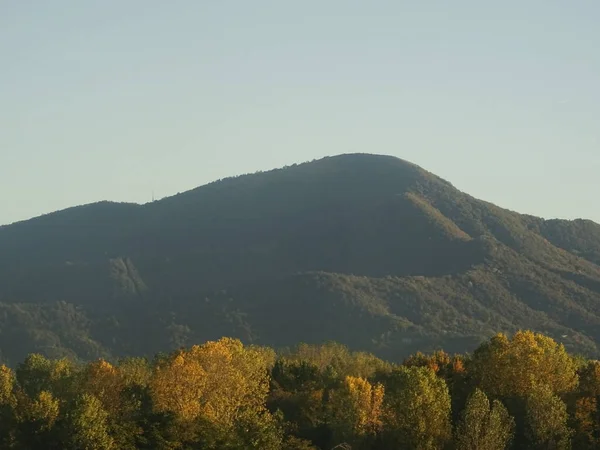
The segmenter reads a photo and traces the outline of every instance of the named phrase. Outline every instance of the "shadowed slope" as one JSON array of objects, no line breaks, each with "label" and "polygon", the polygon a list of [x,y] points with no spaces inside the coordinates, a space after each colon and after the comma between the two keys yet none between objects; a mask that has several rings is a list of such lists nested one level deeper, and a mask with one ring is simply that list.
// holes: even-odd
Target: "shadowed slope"
[{"label": "shadowed slope", "polygon": [[[548,333],[578,351],[595,354],[600,337],[600,226],[590,221],[548,221],[514,213],[476,199],[455,189],[451,184],[414,165],[392,157],[360,154],[338,156],[266,172],[226,179],[146,205],[102,203],[78,207],[0,228],[0,299],[9,312],[15,303],[30,304],[27,310],[56,311],[58,301],[77,306],[76,325],[60,322],[55,313],[32,314],[22,327],[51,331],[54,344],[87,358],[90,350],[76,350],[67,331],[72,328],[103,353],[150,353],[184,343],[231,335],[250,341],[278,346],[303,341],[339,340],[352,346],[400,357],[417,348],[443,346],[447,349],[466,350],[495,331],[530,328]],[[45,333],[39,338],[23,338],[33,350],[43,350]],[[9,337],[0,317],[0,348],[7,345]]]}]

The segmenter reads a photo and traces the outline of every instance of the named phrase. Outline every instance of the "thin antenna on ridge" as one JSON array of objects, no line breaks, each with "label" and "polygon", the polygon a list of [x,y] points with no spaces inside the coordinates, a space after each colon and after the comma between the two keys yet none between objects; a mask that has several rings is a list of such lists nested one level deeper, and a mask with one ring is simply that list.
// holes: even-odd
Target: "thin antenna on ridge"
[{"label": "thin antenna on ridge", "polygon": [[152,202],[156,201],[155,200],[154,190],[152,190]]}]

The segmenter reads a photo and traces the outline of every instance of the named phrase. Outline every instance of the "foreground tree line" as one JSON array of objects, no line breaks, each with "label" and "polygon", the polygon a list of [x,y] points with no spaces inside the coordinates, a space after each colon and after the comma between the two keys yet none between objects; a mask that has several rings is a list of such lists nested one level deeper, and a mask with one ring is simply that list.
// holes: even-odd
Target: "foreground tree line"
[{"label": "foreground tree line", "polygon": [[499,333],[469,355],[449,355],[442,351],[411,356],[400,365],[390,364],[366,353],[353,353],[337,343],[318,346],[300,345],[296,349],[278,354],[266,347],[244,346],[240,341],[228,338],[154,357],[153,361],[132,357],[112,364],[103,360],[81,365],[66,359],[52,360],[33,353],[14,370],[0,365],[0,449],[278,449],[297,450],[320,449],[454,449],[467,450],[600,448],[600,362],[571,356],[551,338],[527,331],[517,333],[511,338]]}]

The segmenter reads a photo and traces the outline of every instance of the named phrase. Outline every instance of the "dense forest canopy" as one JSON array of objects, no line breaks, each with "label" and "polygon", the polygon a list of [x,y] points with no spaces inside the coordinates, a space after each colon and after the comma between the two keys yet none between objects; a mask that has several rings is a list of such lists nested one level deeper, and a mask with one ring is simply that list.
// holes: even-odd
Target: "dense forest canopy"
[{"label": "dense forest canopy", "polygon": [[13,366],[34,351],[51,358],[67,357],[80,360],[145,355],[228,336],[253,344],[282,348],[302,341],[314,344],[330,340],[398,362],[416,350],[458,352],[471,351],[498,331],[513,333],[521,328],[542,332],[565,345],[568,350],[592,357],[600,356],[600,225],[589,221],[546,220],[508,211],[462,193],[449,183],[415,165],[389,156],[357,154],[337,156],[266,172],[225,179],[145,205],[101,203],[77,207],[0,228],[0,361]]},{"label": "dense forest canopy", "polygon": [[0,365],[0,448],[36,450],[61,449],[151,449],[312,450],[323,449],[384,450],[397,448],[418,450],[593,449],[600,447],[600,362],[570,355],[563,345],[544,335],[520,330],[511,337],[500,333],[481,344],[472,354],[414,353],[401,364],[392,364],[365,352],[352,352],[340,344],[302,345],[277,353],[269,347],[245,346],[237,339],[225,338],[155,356],[151,359],[131,357],[111,362],[101,359],[86,363],[31,354],[14,368]]}]

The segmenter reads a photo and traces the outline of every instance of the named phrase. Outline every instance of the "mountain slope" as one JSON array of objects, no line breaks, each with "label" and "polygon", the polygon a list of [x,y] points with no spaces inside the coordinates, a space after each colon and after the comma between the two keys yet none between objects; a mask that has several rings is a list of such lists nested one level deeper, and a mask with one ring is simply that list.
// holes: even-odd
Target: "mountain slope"
[{"label": "mountain slope", "polygon": [[[531,328],[549,333],[576,351],[597,355],[600,337],[600,225],[587,221],[549,221],[504,210],[458,191],[451,184],[414,165],[392,157],[362,154],[337,156],[268,172],[225,179],[148,205],[101,203],[74,208],[0,228],[0,310],[8,311],[0,319],[0,347],[6,360],[20,357],[17,351],[6,356],[5,346],[10,345],[14,308],[30,311],[21,328],[25,330],[22,351],[53,349],[87,358],[96,354],[148,353],[227,335],[275,346],[334,339],[352,346],[399,358],[416,348],[423,350],[440,346],[457,351],[468,350],[495,331]],[[76,311],[71,322],[62,320],[66,306]]]}]

